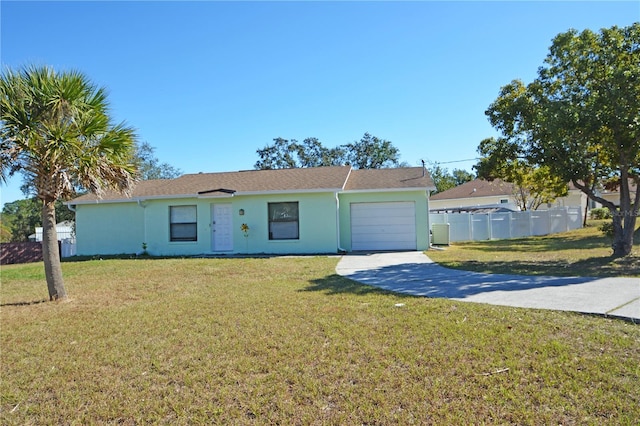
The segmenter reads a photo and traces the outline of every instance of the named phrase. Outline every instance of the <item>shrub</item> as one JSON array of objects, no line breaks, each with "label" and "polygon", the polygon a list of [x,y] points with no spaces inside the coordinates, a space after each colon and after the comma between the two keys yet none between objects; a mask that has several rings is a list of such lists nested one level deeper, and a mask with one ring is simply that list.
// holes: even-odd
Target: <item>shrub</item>
[{"label": "shrub", "polygon": [[613,223],[612,221],[608,221],[603,223],[597,228],[605,235],[605,236],[613,238],[614,234],[614,230]]},{"label": "shrub", "polygon": [[597,220],[608,219],[612,217],[611,212],[608,208],[595,208],[590,211],[591,219]]}]

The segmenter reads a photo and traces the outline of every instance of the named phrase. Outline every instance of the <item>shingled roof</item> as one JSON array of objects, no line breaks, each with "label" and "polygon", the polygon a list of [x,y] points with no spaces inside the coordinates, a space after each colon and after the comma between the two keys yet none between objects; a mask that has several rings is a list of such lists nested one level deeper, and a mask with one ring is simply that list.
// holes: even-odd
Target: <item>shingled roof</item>
[{"label": "shingled roof", "polygon": [[475,179],[445,191],[435,194],[430,197],[431,200],[443,200],[467,198],[477,198],[482,197],[510,195],[513,193],[513,185],[514,184],[497,179],[490,181],[479,179]]},{"label": "shingled roof", "polygon": [[111,202],[155,198],[179,198],[239,194],[303,192],[378,190],[421,189],[430,190],[434,189],[433,183],[427,172],[423,173],[422,167],[367,170],[352,170],[350,166],[337,166],[270,170],[253,170],[230,172],[187,174],[174,179],[166,179],[142,181],[135,186],[130,198],[114,192],[108,192],[99,199],[93,194],[83,195],[67,203],[70,204],[93,203],[99,201]]},{"label": "shingled roof", "polygon": [[345,190],[373,190],[392,189],[415,188],[423,188],[427,190],[433,190],[435,187],[431,178],[424,168],[420,167],[414,167],[412,168],[363,169],[353,170],[352,171],[345,185]]}]

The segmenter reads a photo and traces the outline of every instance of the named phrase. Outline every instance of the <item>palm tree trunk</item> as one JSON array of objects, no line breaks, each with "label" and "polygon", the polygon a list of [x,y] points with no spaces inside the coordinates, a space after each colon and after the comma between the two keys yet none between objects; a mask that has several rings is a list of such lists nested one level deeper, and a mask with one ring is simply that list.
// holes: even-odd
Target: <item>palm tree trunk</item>
[{"label": "palm tree trunk", "polygon": [[54,201],[43,201],[42,214],[43,238],[42,244],[43,252],[43,258],[46,278],[49,295],[51,301],[66,299],[67,297],[62,274],[56,227],[55,206]]}]

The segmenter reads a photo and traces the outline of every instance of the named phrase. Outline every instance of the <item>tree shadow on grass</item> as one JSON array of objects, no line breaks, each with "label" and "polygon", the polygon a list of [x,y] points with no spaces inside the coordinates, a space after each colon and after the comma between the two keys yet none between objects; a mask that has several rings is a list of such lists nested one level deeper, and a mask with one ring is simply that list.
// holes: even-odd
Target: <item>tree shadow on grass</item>
[{"label": "tree shadow on grass", "polygon": [[603,248],[607,248],[611,246],[611,241],[603,237],[586,236],[584,237],[572,237],[561,239],[557,237],[526,238],[518,239],[493,240],[485,241],[477,241],[466,243],[472,246],[474,250],[493,252],[545,252],[561,250],[582,250]]},{"label": "tree shadow on grass", "polygon": [[537,276],[541,275],[562,276],[605,277],[612,277],[637,276],[640,272],[640,258],[633,256],[622,258],[608,257],[594,257],[571,262],[560,260],[500,261],[477,261],[473,260],[448,262],[438,262],[442,266],[453,269],[492,274],[512,274]]},{"label": "tree shadow on grass", "polygon": [[359,270],[348,273],[345,277],[366,284],[378,287],[384,290],[416,296],[420,296],[444,298],[466,298],[478,294],[499,291],[515,291],[549,287],[562,287],[586,283],[597,280],[597,278],[568,276],[562,277],[537,275],[491,274],[449,269],[434,263],[407,263],[405,264],[387,266],[371,269]]},{"label": "tree shadow on grass", "polygon": [[399,294],[390,290],[386,290],[381,288],[361,283],[341,276],[337,274],[333,274],[326,277],[316,279],[309,281],[310,285],[298,291],[305,292],[321,292],[328,295],[334,295],[349,294],[361,296],[372,295],[391,295],[403,297],[416,297],[411,295]]},{"label": "tree shadow on grass", "polygon": [[6,302],[0,303],[0,307],[12,307],[27,306],[40,304],[49,302],[49,300],[45,299],[42,299],[38,300],[31,301],[17,302]]},{"label": "tree shadow on grass", "polygon": [[[491,240],[467,242],[460,243],[463,245],[468,245],[472,246],[474,250],[489,252],[548,252],[564,250],[610,249],[613,241],[612,238],[601,234],[597,235],[586,235],[566,233],[559,233],[542,236],[496,240]],[[640,244],[640,225],[634,234],[634,244]]]}]

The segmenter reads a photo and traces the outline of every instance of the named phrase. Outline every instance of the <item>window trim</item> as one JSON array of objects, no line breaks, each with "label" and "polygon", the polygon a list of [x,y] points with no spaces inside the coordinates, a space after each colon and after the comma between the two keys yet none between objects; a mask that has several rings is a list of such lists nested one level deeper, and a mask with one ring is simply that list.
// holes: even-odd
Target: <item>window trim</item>
[{"label": "window trim", "polygon": [[[183,242],[197,242],[198,238],[197,205],[193,204],[188,205],[179,205],[169,206],[169,241],[178,243]],[[175,208],[184,208],[186,207],[190,207],[194,209],[195,217],[194,216],[195,222],[173,222],[173,218],[172,211]],[[183,225],[181,226],[189,225],[193,226],[193,236],[183,237],[174,237],[174,225]]]},{"label": "window trim", "polygon": [[[267,202],[268,228],[268,241],[298,241],[300,238],[300,228],[299,205],[299,201],[284,201],[280,202]],[[281,205],[283,204],[295,204],[295,212],[296,210],[295,220],[272,220],[272,206]],[[296,237],[280,238],[273,237],[272,224],[277,223],[296,223]]]}]

